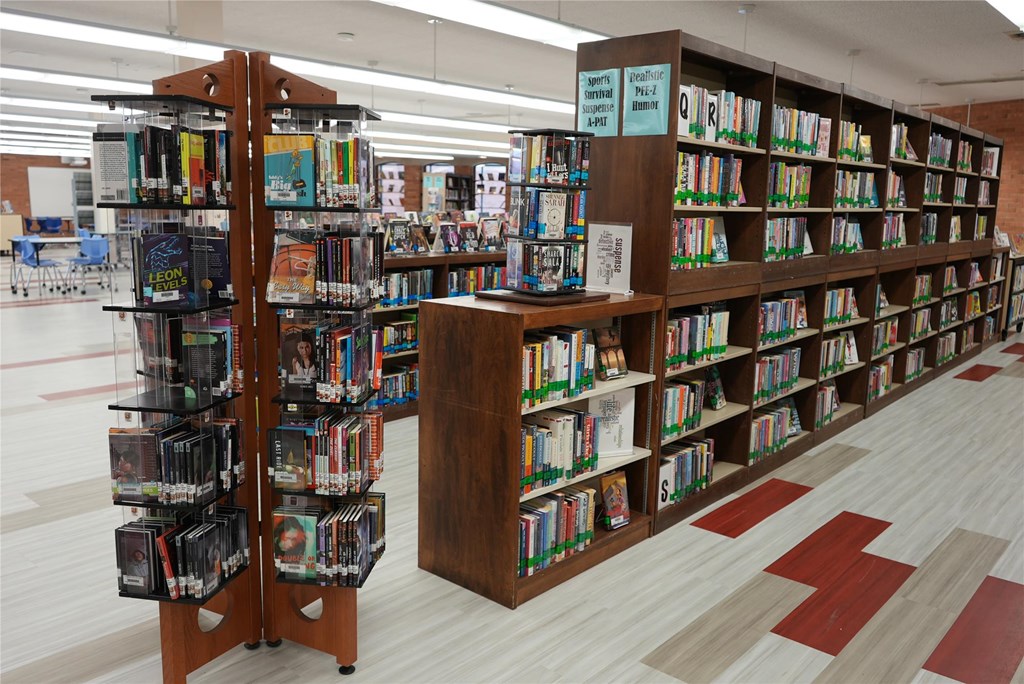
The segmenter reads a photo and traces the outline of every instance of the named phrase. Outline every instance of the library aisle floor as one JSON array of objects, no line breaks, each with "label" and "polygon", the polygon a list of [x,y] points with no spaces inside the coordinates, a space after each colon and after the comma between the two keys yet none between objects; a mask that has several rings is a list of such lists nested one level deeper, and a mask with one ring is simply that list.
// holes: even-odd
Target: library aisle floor
[{"label": "library aisle floor", "polygon": [[[386,474],[377,488],[389,493],[387,552],[359,596],[358,682],[875,682],[1024,681],[1024,336],[1016,335],[731,497],[512,611],[416,568],[416,418],[388,424]],[[135,683],[161,680],[156,605],[116,597],[111,530],[122,516],[109,502],[105,432],[114,373],[109,316],[99,310],[106,296],[92,288],[86,297],[0,297],[2,396],[2,661],[0,673],[5,684],[97,681]],[[331,657],[285,641],[278,649],[234,650],[191,676],[191,682],[338,682]]]}]

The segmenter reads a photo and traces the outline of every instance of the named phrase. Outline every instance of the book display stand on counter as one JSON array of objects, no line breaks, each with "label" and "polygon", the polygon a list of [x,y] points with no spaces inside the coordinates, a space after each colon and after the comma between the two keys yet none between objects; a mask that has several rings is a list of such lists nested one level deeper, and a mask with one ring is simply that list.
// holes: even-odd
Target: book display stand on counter
[{"label": "book display stand on counter", "polygon": [[[246,56],[229,50],[222,62],[154,81],[154,95],[93,97],[122,115],[122,123],[102,125],[95,136],[98,170],[97,207],[117,210],[119,223],[130,228],[132,292],[114,294],[105,310],[113,313],[117,398],[110,408],[118,418],[109,435],[111,486],[114,503],[125,508],[125,524],[116,531],[118,582],[122,597],[159,601],[163,681],[185,683],[187,675],[241,643],[255,649],[261,640],[260,580],[255,559],[259,548],[253,330],[252,325],[247,138]],[[220,618],[214,629],[200,625],[200,607]]]},{"label": "book display stand on counter", "polygon": [[383,415],[365,407],[380,387],[382,343],[370,316],[381,294],[383,267],[383,235],[370,233],[368,215],[378,211],[372,175],[374,164],[364,125],[378,115],[357,105],[337,105],[337,93],[274,67],[265,53],[249,54],[253,160],[254,258],[259,384],[260,436],[266,470],[259,474],[264,535],[262,551],[264,637],[272,648],[287,639],[335,656],[342,675],[354,672],[357,655],[357,595],[384,549],[384,494],[371,491],[383,468]]}]

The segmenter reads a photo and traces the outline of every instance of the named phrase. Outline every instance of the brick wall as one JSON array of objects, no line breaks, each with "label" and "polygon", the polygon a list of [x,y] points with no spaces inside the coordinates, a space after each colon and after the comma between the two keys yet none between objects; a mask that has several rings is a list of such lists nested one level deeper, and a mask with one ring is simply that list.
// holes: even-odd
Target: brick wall
[{"label": "brick wall", "polygon": [[933,108],[929,111],[961,123],[967,124],[976,129],[1003,139],[1004,143],[999,184],[996,223],[1003,232],[1024,232],[1024,99],[1008,101],[976,104],[971,107],[971,119],[967,121],[967,105]]},{"label": "brick wall", "polygon": [[[19,213],[25,216],[31,216],[28,174],[28,167],[61,167],[72,168],[68,165],[62,164],[59,157],[53,156],[39,156],[0,154],[0,199],[10,201],[15,213]],[[82,167],[74,167],[81,170],[89,170],[89,165]]]}]

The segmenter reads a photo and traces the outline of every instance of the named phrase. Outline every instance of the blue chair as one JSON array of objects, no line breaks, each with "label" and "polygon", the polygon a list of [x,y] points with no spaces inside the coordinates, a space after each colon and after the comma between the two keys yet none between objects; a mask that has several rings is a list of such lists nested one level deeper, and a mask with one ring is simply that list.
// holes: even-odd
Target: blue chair
[{"label": "blue chair", "polygon": [[[23,296],[28,298],[28,289],[34,276],[39,275],[37,282],[39,294],[42,295],[42,288],[45,284],[44,277],[50,281],[49,291],[54,293],[55,287],[67,291],[61,273],[62,263],[51,259],[40,259],[34,243],[40,242],[38,236],[17,241],[18,251],[22,259],[15,264],[16,274],[12,288],[12,291],[16,292],[18,283],[22,281]],[[23,278],[26,268],[28,272],[27,277]]]},{"label": "blue chair", "polygon": [[117,291],[117,286],[112,277],[112,269],[107,260],[109,253],[109,243],[107,238],[102,236],[83,237],[80,249],[80,256],[68,259],[68,269],[65,281],[65,293],[70,285],[77,292],[78,286],[75,282],[76,275],[80,277],[82,294],[86,293],[86,272],[96,268],[101,272],[97,282],[99,287],[103,288],[104,275],[107,287]]},{"label": "blue chair", "polygon": [[87,238],[93,237],[91,231],[85,228],[75,227],[76,237]]},{"label": "blue chair", "polygon": [[42,231],[49,234],[61,234],[63,227],[63,220],[59,217],[46,217],[39,220],[42,227]]},{"label": "blue chair", "polygon": [[38,235],[42,230],[42,225],[39,220],[32,217],[24,217],[25,229],[26,235]]}]

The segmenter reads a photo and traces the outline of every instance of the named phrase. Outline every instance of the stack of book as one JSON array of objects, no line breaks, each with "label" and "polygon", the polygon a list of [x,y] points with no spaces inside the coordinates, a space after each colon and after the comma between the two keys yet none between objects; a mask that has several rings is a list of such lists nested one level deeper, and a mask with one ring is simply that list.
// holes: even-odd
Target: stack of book
[{"label": "stack of book", "polygon": [[879,207],[879,201],[874,172],[839,170],[836,175],[835,194],[835,208],[856,208]]},{"label": "stack of book", "polygon": [[550,409],[524,416],[521,431],[521,456],[520,460],[521,480],[520,494],[527,494],[536,489],[557,484],[563,480],[569,480],[595,470],[598,466],[598,441],[601,428],[599,415],[571,409]]},{"label": "stack of book", "polygon": [[966,204],[967,202],[966,198],[967,190],[967,178],[962,176],[957,176],[954,180],[953,204]]},{"label": "stack of book", "polygon": [[765,247],[763,255],[764,262],[769,262],[800,258],[807,253],[809,242],[807,234],[808,217],[780,217],[767,219],[765,230]]},{"label": "stack of book", "polygon": [[958,145],[958,149],[956,169],[960,171],[968,172],[972,172],[972,161],[973,145],[967,140],[961,139]]},{"label": "stack of book", "polygon": [[819,114],[776,105],[773,105],[773,113],[771,139],[772,150],[813,156],[828,157],[832,120]]},{"label": "stack of book", "polygon": [[746,98],[727,90],[711,91],[696,85],[679,85],[679,118],[678,135],[697,139],[738,145],[752,148],[757,146],[761,102],[751,98]]},{"label": "stack of book", "polygon": [[512,136],[508,177],[509,183],[537,183],[552,186],[572,187],[586,185],[589,180],[590,152],[590,138],[553,134],[530,135],[516,134]]},{"label": "stack of book", "polygon": [[848,161],[854,161],[873,162],[873,157],[871,141],[871,136],[863,134],[861,125],[841,119],[839,134],[839,146],[837,154],[837,159]]},{"label": "stack of book", "polygon": [[720,358],[725,354],[728,344],[729,310],[718,310],[710,305],[698,312],[674,314],[666,323],[666,371],[673,371]]},{"label": "stack of book", "polygon": [[347,139],[339,139],[319,134],[269,134],[264,136],[264,181],[267,207],[296,207],[367,208],[376,205],[375,186],[372,176],[374,167],[373,154],[368,138],[355,136]]},{"label": "stack of book", "polygon": [[686,439],[675,442],[662,448],[662,457],[660,463],[660,476],[663,490],[659,492],[659,509],[680,501],[708,488],[713,481],[715,442],[711,437],[702,439]]},{"label": "stack of book", "polygon": [[267,287],[267,301],[272,303],[297,304],[319,304],[342,307],[361,308],[380,295],[380,282],[383,275],[383,235],[363,236],[326,236],[313,231],[289,230],[276,233],[270,275]]},{"label": "stack of book", "polygon": [[925,177],[924,202],[942,202],[942,189],[943,175],[939,173],[926,172]]},{"label": "stack of book", "polygon": [[929,145],[928,164],[935,166],[950,167],[950,160],[952,152],[952,140],[937,132],[934,132],[930,134]]},{"label": "stack of book", "polygon": [[864,242],[859,220],[845,215],[838,215],[833,217],[833,227],[830,250],[832,255],[856,253],[864,250]]},{"label": "stack of book", "polygon": [[896,213],[886,213],[884,218],[882,240],[882,249],[891,249],[906,246],[907,242],[904,216],[902,212]]},{"label": "stack of book", "polygon": [[518,519],[519,523],[519,552],[518,575],[522,577],[529,576],[584,551],[594,540],[596,510],[601,498],[594,488],[571,486],[544,496],[540,496],[520,504]]},{"label": "stack of book", "polygon": [[383,469],[383,416],[378,412],[368,412],[361,414],[345,414],[333,408],[314,418],[293,421],[269,430],[268,439],[270,451],[268,467],[272,472],[271,480],[275,488],[295,493],[314,493],[320,495],[341,496],[362,493]]},{"label": "stack of book", "polygon": [[795,410],[792,406],[780,403],[772,407],[766,407],[755,409],[752,424],[750,450],[748,456],[748,466],[756,463],[771,455],[780,451],[786,447]]},{"label": "stack of book", "polygon": [[743,160],[730,154],[723,157],[704,152],[698,154],[679,151],[675,192],[675,204],[685,206],[740,206],[746,203],[741,180]]},{"label": "stack of book", "polygon": [[974,345],[974,338],[975,326],[967,326],[964,330],[962,336],[960,354],[964,353],[970,350]]},{"label": "stack of book", "polygon": [[714,263],[721,263],[729,260],[724,218],[718,216],[713,217],[687,217],[672,220],[672,243],[673,251],[670,264],[672,270],[688,270],[707,267]]},{"label": "stack of book", "polygon": [[586,222],[586,191],[568,193],[561,191],[527,187],[517,189],[517,201],[512,204],[513,211],[510,216],[511,234],[526,238],[554,240],[570,240],[583,241]]},{"label": "stack of book", "polygon": [[825,327],[837,325],[848,322],[860,316],[853,287],[842,287],[826,291],[824,323]]},{"label": "stack of book", "polygon": [[561,326],[550,330],[541,330],[527,335],[523,350],[523,385],[522,406],[530,407],[547,402],[576,396],[595,387],[595,345],[588,341],[588,330]]},{"label": "stack of book", "polygon": [[755,369],[755,382],[754,397],[755,403],[763,404],[787,392],[796,386],[799,378],[801,355],[801,349],[797,347],[783,347],[771,353],[762,355],[758,357]]},{"label": "stack of book", "polygon": [[835,336],[824,337],[822,341],[819,374],[822,378],[842,373],[845,369],[847,361],[847,339],[845,335],[833,335]]},{"label": "stack of book", "polygon": [[764,301],[760,303],[758,322],[758,338],[761,345],[778,343],[789,339],[795,336],[798,328],[807,328],[806,306],[801,294],[786,292],[784,297],[773,301]]},{"label": "stack of book", "polygon": [[892,389],[895,359],[894,355],[890,354],[871,366],[869,376],[868,401],[872,401],[888,394]]},{"label": "stack of book", "polygon": [[970,320],[980,316],[984,313],[981,302],[981,293],[976,290],[967,293],[965,315],[965,320]]},{"label": "stack of book", "polygon": [[385,273],[383,281],[383,293],[377,308],[382,309],[415,304],[423,299],[432,299],[433,278],[434,272],[430,267],[425,269]]},{"label": "stack of book", "polygon": [[810,199],[811,167],[803,164],[794,165],[783,162],[772,162],[769,171],[769,206],[777,208],[808,208]]},{"label": "stack of book", "polygon": [[678,435],[698,428],[701,424],[702,412],[706,390],[706,384],[704,380],[680,380],[666,382],[664,392],[662,431],[662,440],[668,439]]}]

